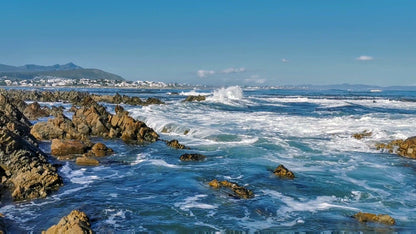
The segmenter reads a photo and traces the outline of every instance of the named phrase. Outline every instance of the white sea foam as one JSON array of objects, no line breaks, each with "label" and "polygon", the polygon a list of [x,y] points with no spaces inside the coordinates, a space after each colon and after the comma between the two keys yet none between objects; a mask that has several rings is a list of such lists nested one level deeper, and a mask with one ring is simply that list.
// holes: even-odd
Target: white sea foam
[{"label": "white sea foam", "polygon": [[86,169],[84,168],[78,169],[80,170],[75,170],[71,169],[68,162],[62,167],[61,172],[62,174],[69,179],[72,183],[81,184],[89,184],[93,182],[95,180],[99,179],[99,177],[95,175],[85,175],[85,173]]},{"label": "white sea foam", "polygon": [[203,95],[210,95],[213,93],[207,92],[202,92],[204,91],[194,89],[194,90],[189,91],[187,92],[183,92],[183,91],[179,93],[179,95],[186,96],[190,96],[190,95],[194,96]]},{"label": "white sea foam", "polygon": [[145,161],[146,161],[146,160],[149,155],[146,153],[139,153],[137,156],[137,157],[135,161],[130,164],[132,165],[136,165]]},{"label": "white sea foam", "polygon": [[214,209],[218,208],[218,206],[199,202],[200,199],[207,197],[207,195],[206,195],[199,194],[194,196],[185,198],[186,199],[182,202],[178,202],[174,204],[175,206],[180,208],[181,210],[188,211],[192,208],[205,209]]},{"label": "white sea foam", "polygon": [[314,212],[321,210],[326,210],[334,208],[352,210],[359,210],[352,207],[341,205],[333,204],[340,200],[334,196],[319,196],[315,199],[307,200],[297,200],[292,197],[286,196],[276,191],[270,190],[262,190],[263,194],[276,198],[285,203],[285,206],[280,208],[280,212],[286,213],[297,212],[305,211]]},{"label": "white sea foam", "polygon": [[158,159],[151,159],[153,160],[148,160],[149,163],[153,165],[165,167],[172,168],[179,168],[179,166],[167,163],[166,161]]},{"label": "white sea foam", "polygon": [[231,87],[216,89],[218,90],[214,90],[213,95],[207,98],[207,101],[218,102],[226,104],[234,104],[235,102],[243,99],[243,90],[238,86],[231,86]]}]

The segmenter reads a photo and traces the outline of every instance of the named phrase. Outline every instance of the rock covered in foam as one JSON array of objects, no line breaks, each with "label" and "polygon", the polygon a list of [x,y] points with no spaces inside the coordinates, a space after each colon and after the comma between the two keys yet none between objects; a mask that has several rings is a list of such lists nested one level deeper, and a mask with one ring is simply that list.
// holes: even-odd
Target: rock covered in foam
[{"label": "rock covered in foam", "polygon": [[68,234],[77,233],[91,234],[93,233],[88,216],[83,212],[77,210],[73,210],[70,214],[62,218],[58,223],[59,224],[54,225],[45,231],[42,231],[42,234]]},{"label": "rock covered in foam", "polygon": [[372,132],[367,130],[364,130],[364,131],[357,133],[356,133],[352,135],[355,139],[360,140],[364,138],[372,136]]},{"label": "rock covered in foam", "polygon": [[182,144],[180,144],[178,140],[174,139],[175,140],[167,141],[166,143],[168,146],[176,149],[189,149],[189,148]]}]

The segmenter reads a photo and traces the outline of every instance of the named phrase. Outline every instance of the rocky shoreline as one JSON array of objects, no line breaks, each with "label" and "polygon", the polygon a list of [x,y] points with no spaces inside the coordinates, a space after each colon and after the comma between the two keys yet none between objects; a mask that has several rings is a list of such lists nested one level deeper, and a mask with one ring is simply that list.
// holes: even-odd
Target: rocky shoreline
[{"label": "rocky shoreline", "polygon": [[[120,139],[127,144],[150,144],[157,141],[163,141],[170,147],[181,150],[190,149],[176,140],[169,141],[161,139],[157,133],[143,122],[132,118],[129,114],[120,104],[137,105],[141,106],[154,104],[161,105],[166,104],[161,100],[152,97],[144,101],[137,97],[133,97],[117,94],[113,96],[107,95],[96,95],[74,91],[48,91],[4,90],[0,89],[0,194],[2,203],[26,201],[45,197],[56,191],[63,185],[63,181],[53,160],[72,160],[82,166],[95,166],[100,164],[100,158],[113,154],[113,150],[100,142],[93,142],[92,138],[97,139]],[[73,211],[70,215],[66,216],[55,226],[50,228],[46,233],[55,233],[60,229],[68,231],[75,230],[82,230],[87,233],[92,232],[88,218],[85,213]],[[215,179],[207,183],[209,187],[222,191],[235,198],[250,199],[255,197],[254,191],[230,181],[219,181]],[[376,149],[383,149],[391,153],[396,153],[405,157],[416,158],[416,137],[403,140],[393,141],[387,144],[378,144]],[[353,216],[361,222],[378,222],[390,225],[396,224],[394,219],[389,216],[360,213]],[[64,107],[60,106],[47,107],[41,105],[37,102],[58,102],[73,103],[70,111],[74,113],[71,119],[64,115]],[[295,174],[283,165],[279,165],[273,172],[276,177],[282,179],[296,179]],[[181,154],[179,159],[184,162],[202,162],[208,158],[204,154]],[[38,141],[51,141],[51,152],[45,153],[38,146]],[[358,140],[371,136],[371,132],[366,131],[352,135]],[[115,114],[111,114],[100,102],[115,104]],[[184,101],[204,101],[206,96],[190,96]],[[33,124],[29,121],[49,116],[54,116],[46,121]],[[34,101],[28,105],[26,101]]]}]

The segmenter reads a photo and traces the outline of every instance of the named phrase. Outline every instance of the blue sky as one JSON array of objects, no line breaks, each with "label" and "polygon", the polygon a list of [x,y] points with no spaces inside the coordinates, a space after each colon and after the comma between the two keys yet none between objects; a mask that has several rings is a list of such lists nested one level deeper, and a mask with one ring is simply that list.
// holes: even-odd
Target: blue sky
[{"label": "blue sky", "polygon": [[416,85],[416,0],[351,0],[327,1],[317,0],[265,1],[201,0],[185,1],[181,0],[123,1],[6,1],[1,2],[0,27],[0,63],[11,65],[35,64],[48,65],[72,62],[83,67],[94,67],[118,74],[130,80],[145,80],[225,85],[241,84],[268,85],[329,84],[350,83],[389,85]]}]

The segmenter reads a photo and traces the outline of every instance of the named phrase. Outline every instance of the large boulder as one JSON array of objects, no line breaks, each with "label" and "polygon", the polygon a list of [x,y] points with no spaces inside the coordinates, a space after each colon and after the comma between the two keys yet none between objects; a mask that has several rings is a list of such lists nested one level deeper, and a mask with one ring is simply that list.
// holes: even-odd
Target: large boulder
[{"label": "large boulder", "polygon": [[76,160],[76,164],[82,166],[97,166],[99,165],[99,161],[93,158],[89,157],[85,155],[81,157],[77,157]]},{"label": "large boulder", "polygon": [[364,222],[364,223],[368,222],[372,222],[381,223],[387,225],[394,225],[395,223],[395,219],[390,216],[386,214],[378,214],[378,215],[370,213],[365,213],[359,212],[352,217],[356,218],[359,222]]},{"label": "large boulder", "polygon": [[278,176],[282,178],[294,179],[295,177],[294,173],[288,169],[283,165],[279,165],[274,171],[273,173]]},{"label": "large boulder", "polygon": [[70,214],[62,218],[58,223],[59,224],[54,225],[45,231],[42,231],[42,234],[92,234],[93,232],[91,228],[91,225],[88,216],[83,212],[77,210],[73,210]]},{"label": "large boulder", "polygon": [[55,119],[50,119],[46,122],[39,122],[35,124],[32,128],[30,132],[36,139],[41,140],[49,140],[58,138],[61,139],[74,139],[83,140],[87,139],[91,129],[84,127],[84,129],[82,125],[75,126],[72,121],[62,114],[58,114]]},{"label": "large boulder", "polygon": [[68,140],[54,139],[52,140],[51,149],[51,154],[54,156],[62,156],[73,155],[82,154],[86,153],[89,147],[81,141],[77,140]]},{"label": "large boulder", "polygon": [[250,190],[246,188],[235,183],[224,180],[225,181],[219,181],[215,179],[209,182],[209,186],[210,186],[217,189],[225,188],[230,190],[234,193],[230,194],[230,195],[234,197],[246,199],[252,198],[254,197],[254,193]]},{"label": "large boulder", "polygon": [[34,102],[30,104],[24,109],[23,113],[28,119],[32,120],[36,120],[39,118],[43,117],[47,117],[50,115],[49,110],[47,107],[41,107],[38,102]]}]

